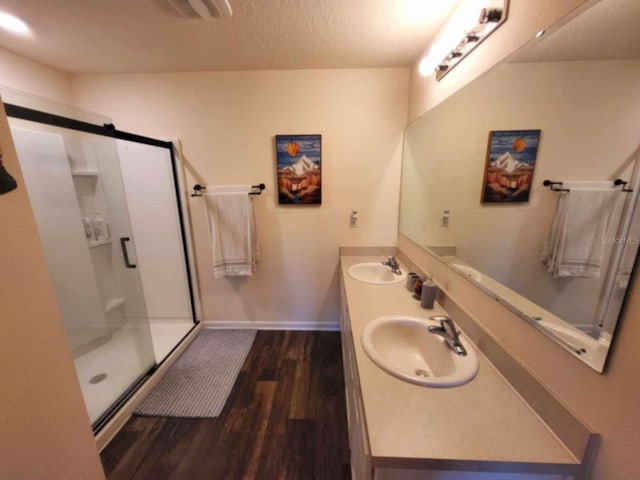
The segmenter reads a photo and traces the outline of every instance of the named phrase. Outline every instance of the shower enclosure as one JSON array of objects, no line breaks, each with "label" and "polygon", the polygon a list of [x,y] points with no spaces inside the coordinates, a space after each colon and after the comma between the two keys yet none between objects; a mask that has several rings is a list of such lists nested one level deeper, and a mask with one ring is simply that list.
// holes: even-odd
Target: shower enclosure
[{"label": "shower enclosure", "polygon": [[13,137],[53,283],[88,414],[96,433],[124,402],[149,376],[196,324],[185,229],[172,144],[119,131],[87,112],[80,112],[71,118],[5,102]]}]

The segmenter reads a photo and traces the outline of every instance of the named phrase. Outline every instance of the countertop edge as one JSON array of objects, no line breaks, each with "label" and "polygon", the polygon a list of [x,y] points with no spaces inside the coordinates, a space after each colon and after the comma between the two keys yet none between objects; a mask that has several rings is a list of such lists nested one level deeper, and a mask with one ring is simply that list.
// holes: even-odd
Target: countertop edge
[{"label": "countertop edge", "polygon": [[448,459],[424,459],[372,456],[371,464],[374,468],[397,469],[413,469],[459,471],[495,473],[558,474],[574,475],[580,473],[582,469],[581,464],[547,463],[495,461]]},{"label": "countertop edge", "polygon": [[[526,461],[463,459],[401,457],[376,455],[372,452],[371,457],[371,466],[376,468],[401,469],[418,469],[470,471],[479,472],[546,474],[556,474],[579,475],[583,470],[583,465],[580,460],[573,455],[563,442],[557,440],[567,451],[574,460],[564,463],[541,463]],[[340,255],[340,272],[345,292],[345,300],[349,303],[350,298],[348,284],[350,282],[345,281],[348,276],[346,260],[350,258],[358,257],[367,262],[372,255],[361,255],[350,253]],[[504,377],[499,370],[474,343],[477,352],[514,392],[518,396],[517,390]],[[355,355],[357,374],[361,376],[361,368],[359,355]],[[357,340],[351,331],[350,340],[356,345]],[[530,404],[520,397],[522,402],[530,408]],[[369,420],[365,414],[364,423],[369,424]],[[548,427],[545,421],[539,420]],[[536,415],[535,410],[531,412]]]}]

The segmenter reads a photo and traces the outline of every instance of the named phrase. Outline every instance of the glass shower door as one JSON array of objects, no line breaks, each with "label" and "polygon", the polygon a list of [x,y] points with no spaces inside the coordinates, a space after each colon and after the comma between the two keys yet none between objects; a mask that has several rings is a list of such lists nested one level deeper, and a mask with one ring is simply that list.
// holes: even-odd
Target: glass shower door
[{"label": "glass shower door", "polygon": [[194,326],[187,254],[181,231],[180,201],[177,195],[173,160],[170,149],[153,145],[118,139],[117,146],[132,227],[139,253],[138,263],[157,361],[161,362]]},{"label": "glass shower door", "polygon": [[115,139],[11,118],[11,129],[54,286],[88,413],[94,428],[98,428],[110,409],[156,365],[145,301]]}]

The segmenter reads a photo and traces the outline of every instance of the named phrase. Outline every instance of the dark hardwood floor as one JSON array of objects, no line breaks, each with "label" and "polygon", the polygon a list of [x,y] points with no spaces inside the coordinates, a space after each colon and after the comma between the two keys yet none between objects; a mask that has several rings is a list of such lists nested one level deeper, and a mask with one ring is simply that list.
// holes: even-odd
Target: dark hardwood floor
[{"label": "dark hardwood floor", "polygon": [[262,480],[291,479],[321,479],[333,480],[350,479],[349,455],[340,334],[336,332],[259,331],[221,416],[213,419],[186,419],[143,417],[132,417],[102,453],[102,461],[108,479],[186,480],[191,479],[258,479]]}]

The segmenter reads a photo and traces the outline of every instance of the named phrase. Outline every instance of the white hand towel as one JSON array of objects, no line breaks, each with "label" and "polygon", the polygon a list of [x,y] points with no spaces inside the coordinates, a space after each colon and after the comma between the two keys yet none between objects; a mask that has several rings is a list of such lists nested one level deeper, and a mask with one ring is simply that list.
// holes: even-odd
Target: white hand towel
[{"label": "white hand towel", "polygon": [[562,193],[558,200],[558,206],[542,256],[542,261],[548,266],[548,270],[556,277],[577,277],[598,278],[601,273],[604,250],[604,241],[612,211],[619,192],[610,188],[596,189],[588,189],[572,188],[570,192]]},{"label": "white hand towel", "polygon": [[567,192],[562,192],[558,194],[556,210],[555,214],[552,220],[548,236],[545,243],[541,257],[541,262],[548,266],[548,272],[554,272],[557,264],[557,257],[560,250],[560,242],[562,238],[566,222],[567,209],[569,204]]},{"label": "white hand towel", "polygon": [[640,242],[640,209],[635,212],[627,237],[623,239],[615,239],[625,243],[621,262],[617,272],[616,281],[618,288],[623,289],[627,288],[631,273],[633,269]]},{"label": "white hand towel", "polygon": [[260,255],[258,245],[252,199],[247,193],[207,193],[204,197],[207,203],[210,228],[213,259],[214,276],[217,278],[233,276],[250,276],[255,272],[257,263]]}]

